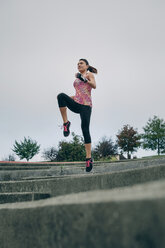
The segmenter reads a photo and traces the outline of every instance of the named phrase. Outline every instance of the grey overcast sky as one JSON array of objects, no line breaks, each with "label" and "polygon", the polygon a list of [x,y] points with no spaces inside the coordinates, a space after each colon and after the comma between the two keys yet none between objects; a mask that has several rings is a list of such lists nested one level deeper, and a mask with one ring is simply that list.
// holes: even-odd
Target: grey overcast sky
[{"label": "grey overcast sky", "polygon": [[[77,72],[77,63],[80,58],[86,58],[90,64],[98,69],[96,77],[97,89],[92,91],[93,109],[90,129],[93,142],[93,146],[104,136],[111,137],[114,141],[116,133],[127,123],[142,132],[147,120],[155,115],[165,119],[165,96],[165,0],[159,0],[59,0],[0,0],[0,125],[0,160],[11,154],[15,139],[19,141],[29,136],[41,145],[41,151],[51,146],[57,146],[59,141],[64,139],[59,125],[63,125],[57,104],[56,94],[63,92],[69,95],[74,95],[73,81],[75,72]],[[70,130],[81,136],[80,120],[79,115],[68,112],[69,119],[72,123]],[[136,156],[142,156],[157,153],[140,150]],[[41,160],[41,153],[32,160],[34,161]]]}]

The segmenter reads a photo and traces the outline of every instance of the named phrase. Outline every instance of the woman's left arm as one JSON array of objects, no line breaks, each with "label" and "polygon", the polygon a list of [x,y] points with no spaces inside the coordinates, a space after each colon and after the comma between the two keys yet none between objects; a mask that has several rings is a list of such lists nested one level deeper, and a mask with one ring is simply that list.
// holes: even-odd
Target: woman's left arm
[{"label": "woman's left arm", "polygon": [[95,78],[93,74],[94,73],[89,72],[87,76],[85,77],[89,80],[88,81],[87,83],[93,88],[96,89],[96,83]]}]

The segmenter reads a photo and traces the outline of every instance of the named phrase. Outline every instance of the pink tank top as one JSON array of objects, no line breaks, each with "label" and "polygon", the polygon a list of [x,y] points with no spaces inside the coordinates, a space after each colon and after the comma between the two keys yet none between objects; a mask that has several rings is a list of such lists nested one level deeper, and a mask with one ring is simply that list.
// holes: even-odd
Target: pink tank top
[{"label": "pink tank top", "polygon": [[75,94],[74,99],[77,103],[85,105],[88,105],[92,107],[91,91],[92,87],[87,83],[85,83],[79,79],[77,77],[73,84],[76,91],[76,96]]}]

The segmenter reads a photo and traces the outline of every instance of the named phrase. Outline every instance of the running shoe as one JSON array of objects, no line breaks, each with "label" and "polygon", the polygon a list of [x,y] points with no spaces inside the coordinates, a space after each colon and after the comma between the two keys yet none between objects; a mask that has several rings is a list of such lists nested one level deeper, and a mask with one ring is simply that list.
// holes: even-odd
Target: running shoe
[{"label": "running shoe", "polygon": [[70,132],[69,128],[71,124],[71,123],[69,120],[68,122],[63,124],[63,128],[64,127],[63,133],[65,137],[69,136]]},{"label": "running shoe", "polygon": [[88,158],[90,159],[86,159],[86,172],[90,172],[92,170],[93,166],[93,162],[92,158]]}]

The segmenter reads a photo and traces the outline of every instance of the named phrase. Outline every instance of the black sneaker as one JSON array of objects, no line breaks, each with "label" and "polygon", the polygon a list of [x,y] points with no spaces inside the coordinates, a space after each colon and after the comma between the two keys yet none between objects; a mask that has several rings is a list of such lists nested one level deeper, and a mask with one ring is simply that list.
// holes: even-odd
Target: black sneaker
[{"label": "black sneaker", "polygon": [[71,123],[69,120],[68,122],[63,124],[63,128],[64,127],[63,133],[65,137],[69,136],[70,132],[69,128],[71,124]]},{"label": "black sneaker", "polygon": [[91,171],[93,167],[93,163],[92,158],[88,158],[90,159],[86,159],[86,172],[90,172]]}]

